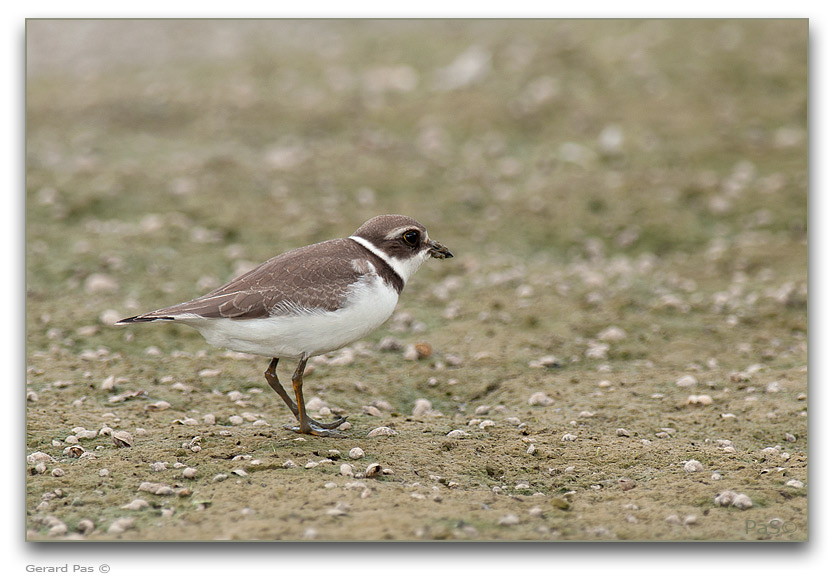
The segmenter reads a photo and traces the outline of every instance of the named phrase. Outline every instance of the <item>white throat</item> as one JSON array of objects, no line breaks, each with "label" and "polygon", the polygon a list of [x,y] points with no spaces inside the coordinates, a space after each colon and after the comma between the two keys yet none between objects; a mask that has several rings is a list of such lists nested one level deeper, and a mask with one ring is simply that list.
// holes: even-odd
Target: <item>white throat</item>
[{"label": "white throat", "polygon": [[401,278],[404,285],[409,279],[429,257],[428,250],[419,253],[408,259],[404,260],[393,257],[386,254],[366,239],[356,236],[350,236],[350,238],[366,248],[388,264]]}]

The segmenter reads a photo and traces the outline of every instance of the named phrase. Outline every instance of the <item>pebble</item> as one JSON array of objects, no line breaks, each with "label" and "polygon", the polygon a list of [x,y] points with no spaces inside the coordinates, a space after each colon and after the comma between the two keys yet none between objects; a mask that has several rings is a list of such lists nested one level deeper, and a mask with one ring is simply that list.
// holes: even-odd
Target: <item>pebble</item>
[{"label": "pebble", "polygon": [[354,460],[364,458],[365,454],[364,450],[359,447],[355,447],[349,450],[349,457]]},{"label": "pebble", "polygon": [[790,479],[792,480],[787,481],[785,485],[799,489],[803,488],[804,484],[800,481],[795,479]]},{"label": "pebble", "polygon": [[725,490],[716,496],[714,500],[715,505],[723,507],[732,506],[741,509],[747,509],[753,506],[752,501],[746,494],[737,493],[731,490]]},{"label": "pebble", "polygon": [[556,402],[550,397],[542,392],[534,392],[528,400],[528,404],[532,406],[551,406]]},{"label": "pebble", "polygon": [[483,420],[478,423],[478,427],[481,429],[486,429],[495,426],[495,422],[491,420]]},{"label": "pebble", "polygon": [[65,471],[61,468],[56,468],[51,471],[51,475],[54,477],[62,477],[66,475]]},{"label": "pebble", "polygon": [[387,436],[394,436],[398,434],[396,430],[386,426],[382,426],[374,429],[370,431],[367,435],[368,437]]},{"label": "pebble", "polygon": [[95,525],[92,519],[84,518],[79,521],[77,525],[77,530],[84,535],[88,535],[95,530]]},{"label": "pebble", "polygon": [[545,355],[537,359],[532,360],[528,362],[528,368],[557,368],[563,365],[555,355]]},{"label": "pebble", "polygon": [[228,417],[228,422],[232,425],[240,425],[244,423],[244,419],[241,416],[235,415]]},{"label": "pebble", "polygon": [[232,470],[231,473],[240,477],[244,477],[248,476],[248,473],[243,469],[235,469],[237,470]]},{"label": "pebble", "polygon": [[134,523],[134,518],[120,518],[111,523],[111,524],[108,528],[108,533],[115,534],[119,534],[133,527]]},{"label": "pebble", "polygon": [[184,467],[182,474],[184,478],[189,479],[195,479],[197,475],[197,471],[195,468],[191,467],[186,467],[185,469]]},{"label": "pebble", "polygon": [[601,341],[606,342],[615,342],[619,341],[624,340],[627,336],[626,332],[620,328],[616,326],[610,326],[597,334],[596,338]]},{"label": "pebble", "polygon": [[504,515],[499,519],[498,524],[503,526],[507,526],[516,525],[520,523],[520,518],[516,514],[510,513]]},{"label": "pebble", "polygon": [[351,477],[353,476],[353,466],[350,464],[345,463],[340,466],[340,471],[341,475]]},{"label": "pebble", "polygon": [[621,478],[617,480],[619,485],[623,491],[627,491],[634,488],[637,484],[635,480],[628,478]]},{"label": "pebble", "polygon": [[372,463],[367,466],[364,473],[366,478],[372,478],[377,476],[381,473],[382,469],[380,463]]},{"label": "pebble", "polygon": [[220,473],[216,475],[215,475],[213,479],[213,482],[220,482],[224,481],[228,478],[228,474],[224,473]]},{"label": "pebble", "polygon": [[455,430],[450,431],[446,436],[450,438],[463,438],[469,436],[467,435],[469,434],[462,430],[455,429]]},{"label": "pebble", "polygon": [[106,391],[113,391],[115,384],[115,375],[110,375],[101,383],[100,388]]},{"label": "pebble", "polygon": [[689,388],[697,386],[698,382],[694,376],[690,375],[686,375],[676,380],[676,387]]},{"label": "pebble", "polygon": [[684,464],[684,470],[689,473],[693,473],[700,472],[704,471],[704,468],[700,461],[693,459],[691,459]]},{"label": "pebble", "polygon": [[145,508],[149,507],[149,503],[143,499],[137,498],[127,504],[121,506],[121,509],[137,511]]},{"label": "pebble", "polygon": [[166,401],[160,400],[149,404],[145,406],[145,409],[149,411],[163,411],[171,407],[170,403]]},{"label": "pebble", "polygon": [[796,436],[790,433],[785,433],[785,440],[789,442],[796,442]]},{"label": "pebble", "polygon": [[631,433],[627,430],[623,428],[618,428],[616,431],[616,435],[619,437],[630,437]]},{"label": "pebble", "polygon": [[687,400],[687,405],[694,405],[705,406],[713,404],[713,398],[709,395],[690,395]]},{"label": "pebble", "polygon": [[97,273],[93,273],[86,278],[84,282],[85,293],[116,293],[119,289],[119,285],[115,278],[107,274]]},{"label": "pebble", "polygon": [[564,442],[570,442],[575,441],[577,440],[577,436],[570,433],[566,433],[562,436],[561,441]]},{"label": "pebble", "polygon": [[417,417],[428,415],[432,413],[432,403],[428,399],[420,398],[415,401],[414,406],[412,412],[412,416]]}]

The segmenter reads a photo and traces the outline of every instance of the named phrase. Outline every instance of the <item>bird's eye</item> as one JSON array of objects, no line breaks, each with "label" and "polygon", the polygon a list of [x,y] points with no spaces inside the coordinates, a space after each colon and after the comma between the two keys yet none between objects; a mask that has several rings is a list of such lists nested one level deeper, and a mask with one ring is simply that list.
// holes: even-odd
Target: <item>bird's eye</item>
[{"label": "bird's eye", "polygon": [[415,248],[419,242],[420,238],[419,232],[415,230],[409,230],[404,233],[402,237],[406,244]]}]

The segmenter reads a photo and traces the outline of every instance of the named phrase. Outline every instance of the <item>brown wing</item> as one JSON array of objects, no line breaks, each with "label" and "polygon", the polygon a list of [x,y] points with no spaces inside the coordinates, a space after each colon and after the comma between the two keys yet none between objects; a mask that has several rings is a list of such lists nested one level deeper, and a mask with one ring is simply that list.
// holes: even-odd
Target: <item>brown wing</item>
[{"label": "brown wing", "polygon": [[346,286],[356,280],[357,272],[351,261],[356,258],[367,259],[368,251],[350,239],[336,239],[293,250],[274,257],[223,286],[199,298],[122,321],[127,322],[169,318],[184,314],[192,314],[207,318],[249,319],[284,313],[289,314],[308,309],[336,310],[342,304],[346,296]]}]

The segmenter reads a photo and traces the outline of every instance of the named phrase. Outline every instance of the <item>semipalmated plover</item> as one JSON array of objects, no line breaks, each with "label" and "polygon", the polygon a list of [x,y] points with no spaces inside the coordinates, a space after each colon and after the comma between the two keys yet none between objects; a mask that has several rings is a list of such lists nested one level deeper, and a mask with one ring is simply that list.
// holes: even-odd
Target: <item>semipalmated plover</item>
[{"label": "semipalmated plover", "polygon": [[[445,246],[428,238],[425,226],[407,216],[381,215],[368,220],[348,238],[334,239],[282,253],[200,298],[118,321],[118,325],[137,322],[178,322],[196,328],[212,346],[272,358],[264,375],[269,385],[284,401],[299,421],[299,426],[285,426],[300,433],[323,436],[342,436],[336,428],[346,420],[341,417],[330,423],[320,423],[308,417],[302,392],[303,374],[309,357],[339,349],[371,332],[385,322],[393,312],[405,283],[428,258],[451,258],[452,254]],[[291,378],[295,399],[287,394],[276,375],[276,364],[284,356],[300,360]]]}]

